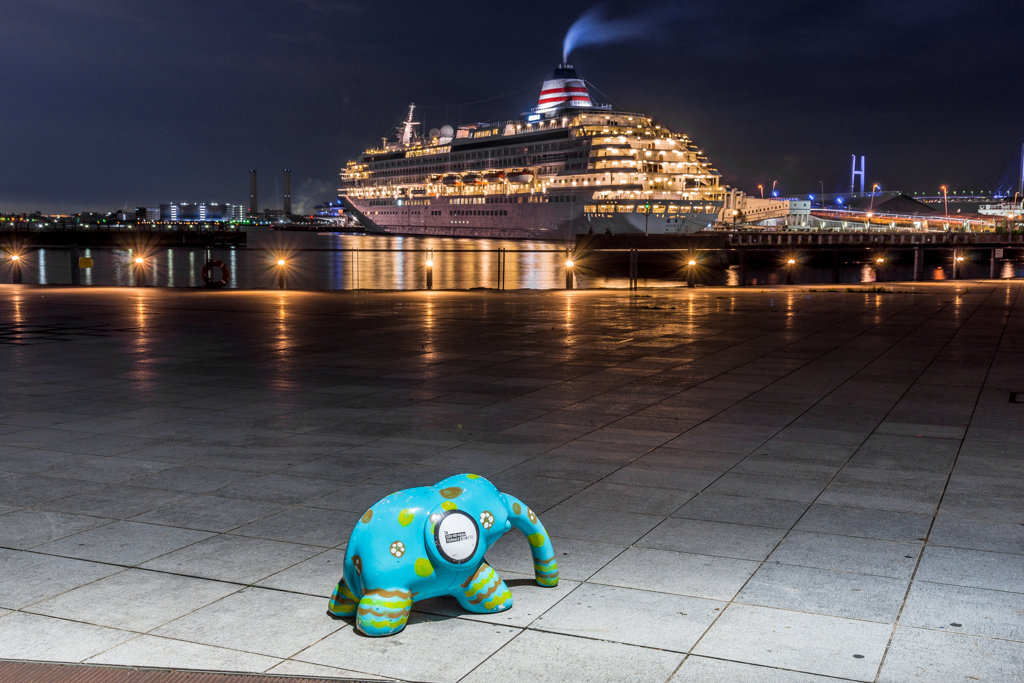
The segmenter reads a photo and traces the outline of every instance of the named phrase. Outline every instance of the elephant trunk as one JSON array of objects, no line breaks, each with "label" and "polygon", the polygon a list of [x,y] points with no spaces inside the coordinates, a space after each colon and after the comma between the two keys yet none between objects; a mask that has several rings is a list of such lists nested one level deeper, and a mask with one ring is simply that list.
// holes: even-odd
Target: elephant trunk
[{"label": "elephant trunk", "polygon": [[502,494],[505,500],[509,521],[511,525],[523,533],[530,545],[535,572],[535,578],[538,585],[549,587],[558,586],[558,568],[552,544],[549,536],[536,514],[523,503],[509,494]]}]

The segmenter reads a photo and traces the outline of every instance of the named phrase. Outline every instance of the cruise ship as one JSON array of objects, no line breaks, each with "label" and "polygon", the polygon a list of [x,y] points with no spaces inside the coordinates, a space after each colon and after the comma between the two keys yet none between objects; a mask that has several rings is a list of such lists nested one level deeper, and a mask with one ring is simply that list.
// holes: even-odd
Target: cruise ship
[{"label": "cruise ship", "polygon": [[490,238],[568,240],[585,233],[638,234],[685,234],[709,228],[729,209],[733,191],[722,185],[720,174],[687,135],[672,132],[641,113],[620,111],[594,102],[585,83],[570,64],[561,64],[541,88],[537,106],[514,120],[443,127],[420,134],[412,105],[402,126],[378,148],[369,149],[342,169],[339,199],[368,232],[399,234]]}]

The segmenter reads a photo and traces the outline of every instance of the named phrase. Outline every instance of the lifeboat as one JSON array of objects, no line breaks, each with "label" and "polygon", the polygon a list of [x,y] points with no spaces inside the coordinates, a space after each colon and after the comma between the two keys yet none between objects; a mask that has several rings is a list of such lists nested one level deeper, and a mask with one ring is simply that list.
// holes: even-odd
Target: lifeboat
[{"label": "lifeboat", "polygon": [[483,178],[484,182],[490,183],[495,182],[499,182],[504,179],[505,175],[504,173],[499,171],[500,172],[491,172],[484,174]]},{"label": "lifeboat", "polygon": [[451,186],[455,185],[460,184],[460,180],[458,176],[454,175],[446,175],[440,180],[444,185]]},{"label": "lifeboat", "polygon": [[474,184],[478,184],[481,182],[480,177],[476,174],[467,174],[462,177],[462,182],[467,185]]},{"label": "lifeboat", "polygon": [[527,183],[531,181],[534,177],[532,174],[524,172],[514,172],[509,174],[506,178],[509,182],[516,183]]}]

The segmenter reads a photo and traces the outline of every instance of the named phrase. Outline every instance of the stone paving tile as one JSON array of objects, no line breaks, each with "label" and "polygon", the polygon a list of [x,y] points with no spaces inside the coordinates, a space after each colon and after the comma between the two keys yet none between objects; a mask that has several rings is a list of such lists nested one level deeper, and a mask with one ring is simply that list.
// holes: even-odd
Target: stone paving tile
[{"label": "stone paving tile", "polygon": [[145,522],[170,526],[214,532],[226,532],[285,510],[286,506],[282,505],[208,495],[194,496],[187,494],[177,494],[181,499],[134,517],[133,521]]},{"label": "stone paving tile", "polygon": [[195,498],[191,494],[130,486],[122,484],[113,484],[64,498],[40,504],[38,507],[56,511],[116,519],[127,519],[169,505]]},{"label": "stone paving tile", "polygon": [[132,566],[208,538],[213,534],[205,532],[124,521],[119,521],[36,547],[37,552],[127,566]]},{"label": "stone paving tile", "polygon": [[1024,594],[1024,566],[1019,555],[933,546],[927,546],[914,580],[1006,591]]},{"label": "stone paving tile", "polygon": [[906,594],[909,579],[900,579],[779,564],[764,564],[750,579],[736,598],[736,602],[886,623],[895,621]]},{"label": "stone paving tile", "polygon": [[0,618],[0,640],[3,644],[2,652],[5,659],[53,661],[55,653],[59,653],[59,661],[80,662],[129,640],[136,635],[129,632],[20,612],[13,612]]},{"label": "stone paving tile", "polygon": [[24,610],[33,613],[129,631],[146,632],[239,590],[240,586],[149,571],[129,569],[32,605]]},{"label": "stone paving tile", "polygon": [[242,672],[264,672],[281,663],[281,659],[234,650],[148,635],[144,635],[85,660],[90,664],[153,668],[188,669],[207,671]]},{"label": "stone paving tile", "polygon": [[676,511],[671,516],[715,522],[721,522],[788,529],[794,525],[808,507],[807,503],[729,495],[719,495],[705,492],[698,495]]},{"label": "stone paving tile", "polygon": [[246,651],[272,657],[288,658],[344,627],[344,623],[327,618],[325,603],[321,598],[256,588],[247,588],[171,622],[153,631],[154,635],[219,647]]},{"label": "stone paving tile", "polygon": [[378,640],[364,637],[349,627],[340,629],[294,656],[294,660],[340,668],[358,666],[359,671],[391,678],[448,683],[461,680],[484,662],[518,634],[520,630],[512,627],[414,612],[404,630],[388,639],[387,647],[381,647]]},{"label": "stone paving tile", "polygon": [[928,533],[933,518],[925,515],[819,504],[815,504],[808,509],[794,528],[799,531],[803,531],[886,540],[923,543]]},{"label": "stone paving tile", "polygon": [[877,680],[881,683],[903,683],[910,680],[925,683],[946,683],[953,680],[1012,681],[1018,680],[1024,667],[1024,643],[905,627],[897,629]]},{"label": "stone paving tile", "polygon": [[673,683],[684,683],[694,681],[705,683],[836,683],[842,679],[794,671],[768,666],[755,665],[691,655],[685,661],[669,681]]},{"label": "stone paving tile", "polygon": [[318,546],[333,547],[346,543],[356,522],[351,513],[315,508],[295,507],[259,520],[233,530],[232,534]]},{"label": "stone paving tile", "polygon": [[[218,535],[161,556],[142,565],[143,568],[242,584],[252,584],[316,555],[324,549],[306,545],[230,535]],[[324,581],[333,588],[338,578],[324,576]]]},{"label": "stone paving tile", "polygon": [[881,662],[891,629],[891,625],[783,610],[734,604],[729,606],[694,650],[695,654],[768,666],[784,667],[806,672],[864,681],[873,681]]},{"label": "stone paving tile", "polygon": [[539,683],[551,683],[575,680],[636,682],[665,681],[684,658],[681,654],[652,649],[527,630],[513,640],[462,680],[468,683],[482,683],[496,681],[535,681]]},{"label": "stone paving tile", "polygon": [[610,586],[584,584],[538,618],[536,625],[538,629],[589,638],[680,652],[688,651],[719,615],[726,603],[704,599]]},{"label": "stone paving tile", "polygon": [[591,578],[591,582],[664,593],[670,593],[719,600],[731,600],[760,566],[757,562],[704,555],[639,548],[629,548]]},{"label": "stone paving tile", "polygon": [[0,546],[18,549],[27,549],[111,523],[111,519],[33,509],[22,509],[4,515],[0,524]]},{"label": "stone paving tile", "polygon": [[903,626],[938,630],[1024,642],[1024,596],[1018,593],[970,588],[952,585],[915,581],[909,593],[900,622]]},{"label": "stone paving tile", "polygon": [[52,557],[36,553],[0,549],[0,607],[11,609],[20,609],[32,604],[122,571],[120,567],[59,557]]},{"label": "stone paving tile", "polygon": [[303,593],[330,599],[336,584],[343,576],[345,549],[330,549],[286,568],[256,583],[260,587]]},{"label": "stone paving tile", "polygon": [[672,517],[666,520],[635,544],[644,547],[759,561],[765,559],[785,535],[784,531],[766,527],[724,523]]}]

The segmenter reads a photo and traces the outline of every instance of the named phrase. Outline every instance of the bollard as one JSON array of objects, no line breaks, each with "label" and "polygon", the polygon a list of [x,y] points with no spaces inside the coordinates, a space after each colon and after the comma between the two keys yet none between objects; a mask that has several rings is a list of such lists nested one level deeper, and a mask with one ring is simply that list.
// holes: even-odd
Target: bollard
[{"label": "bollard", "polygon": [[80,267],[78,255],[78,249],[77,245],[71,245],[69,250],[70,254],[71,278],[71,285],[76,286],[80,284]]},{"label": "bollard", "polygon": [[571,256],[571,250],[567,250],[567,256],[565,264],[565,289],[570,290],[574,289],[574,262]]},{"label": "bollard", "polygon": [[989,279],[996,279],[997,271],[997,266],[996,249],[992,248],[990,251],[990,272]]},{"label": "bollard", "polygon": [[746,286],[747,282],[746,273],[746,250],[741,248],[739,251],[739,286],[742,287]]},{"label": "bollard", "polygon": [[433,263],[432,256],[428,256],[428,260],[426,262],[426,290],[432,290],[433,280]]},{"label": "bollard", "polygon": [[687,276],[687,288],[694,288],[696,284],[695,274],[697,262],[692,259],[688,261],[687,266],[688,271]]},{"label": "bollard", "polygon": [[12,284],[22,284],[21,256],[14,254],[10,256],[12,264]]},{"label": "bollard", "polygon": [[921,281],[923,277],[924,257],[924,251],[923,247],[919,247],[914,250],[914,264],[913,281]]},{"label": "bollard", "polygon": [[883,282],[883,271],[884,259],[879,258],[876,259],[875,274],[875,282]]},{"label": "bollard", "polygon": [[792,271],[795,264],[795,259],[788,259],[786,265],[786,276],[785,285],[793,285],[793,275]]}]

